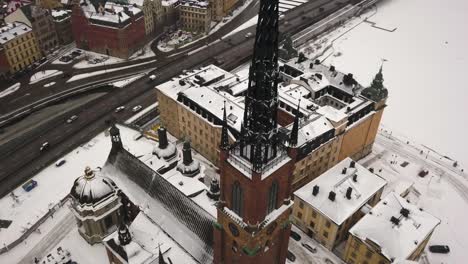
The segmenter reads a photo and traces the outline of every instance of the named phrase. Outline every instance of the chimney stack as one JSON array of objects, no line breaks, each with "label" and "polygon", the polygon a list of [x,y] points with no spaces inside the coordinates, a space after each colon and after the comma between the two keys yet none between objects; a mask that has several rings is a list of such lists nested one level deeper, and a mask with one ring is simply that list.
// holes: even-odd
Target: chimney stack
[{"label": "chimney stack", "polygon": [[158,130],[159,143],[159,147],[160,149],[164,149],[168,146],[167,133],[165,128],[164,127],[160,127]]},{"label": "chimney stack", "polygon": [[352,189],[351,187],[348,187],[346,193],[346,197],[349,201],[351,199]]},{"label": "chimney stack", "polygon": [[313,188],[312,194],[315,196],[319,193],[319,186],[317,185],[316,184]]},{"label": "chimney stack", "polygon": [[335,201],[336,195],[337,194],[333,191],[330,191],[328,198],[329,200],[334,201]]},{"label": "chimney stack", "polygon": [[193,161],[191,153],[191,147],[189,139],[184,142],[183,149],[183,163],[184,165],[188,165],[192,163]]}]

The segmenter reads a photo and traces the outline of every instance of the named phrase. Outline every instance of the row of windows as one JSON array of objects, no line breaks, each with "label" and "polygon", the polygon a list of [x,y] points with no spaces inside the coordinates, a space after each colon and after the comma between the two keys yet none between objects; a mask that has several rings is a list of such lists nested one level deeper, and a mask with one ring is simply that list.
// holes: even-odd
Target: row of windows
[{"label": "row of windows", "polygon": [[33,34],[31,33],[27,33],[29,34],[22,35],[22,36],[15,39],[9,42],[5,45],[6,48],[10,48],[14,47],[19,44],[33,38]]}]

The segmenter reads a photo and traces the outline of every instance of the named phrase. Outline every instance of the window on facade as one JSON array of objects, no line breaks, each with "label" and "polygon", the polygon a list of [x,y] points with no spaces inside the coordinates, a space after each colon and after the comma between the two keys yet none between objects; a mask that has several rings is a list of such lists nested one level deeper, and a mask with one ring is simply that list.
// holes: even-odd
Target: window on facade
[{"label": "window on facade", "polygon": [[300,219],[302,219],[302,213],[301,212],[297,212],[297,217]]},{"label": "window on facade", "polygon": [[317,217],[317,215],[316,211],[312,211],[312,217],[315,218]]},{"label": "window on facade", "polygon": [[233,186],[232,193],[232,210],[237,214],[240,216],[242,216],[243,203],[242,190],[241,186],[240,186],[239,182],[235,182]]},{"label": "window on facade", "polygon": [[330,228],[331,225],[330,221],[327,221],[325,225],[326,225],[327,228]]},{"label": "window on facade", "polygon": [[324,231],[323,234],[324,237],[327,238],[328,238],[328,234],[329,235],[327,231]]},{"label": "window on facade", "polygon": [[311,228],[315,228],[315,224],[312,220],[310,223]]},{"label": "window on facade", "polygon": [[356,258],[357,256],[355,252],[352,252],[351,255],[352,258]]},{"label": "window on facade", "polygon": [[236,252],[237,254],[238,250],[238,246],[236,241],[233,241],[232,246],[233,253],[234,252]]},{"label": "window on facade", "polygon": [[273,211],[276,208],[276,204],[278,192],[278,185],[277,181],[274,181],[271,186],[269,190],[268,198],[268,202],[267,213],[269,213]]},{"label": "window on facade", "polygon": [[302,201],[300,201],[299,204],[299,208],[303,209],[304,207],[304,205]]},{"label": "window on facade", "polygon": [[368,261],[365,260],[361,263],[365,264],[369,264]]},{"label": "window on facade", "polygon": [[370,259],[371,257],[372,259],[373,252],[368,250],[366,253],[366,258]]}]

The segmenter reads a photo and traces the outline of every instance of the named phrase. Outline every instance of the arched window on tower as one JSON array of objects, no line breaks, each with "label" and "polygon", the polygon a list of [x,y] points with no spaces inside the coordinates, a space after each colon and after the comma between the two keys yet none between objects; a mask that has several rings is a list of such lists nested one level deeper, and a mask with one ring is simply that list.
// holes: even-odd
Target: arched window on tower
[{"label": "arched window on tower", "polygon": [[277,181],[274,181],[271,186],[269,190],[268,197],[268,201],[267,214],[271,213],[276,207],[276,204],[278,192],[278,185]]},{"label": "arched window on tower", "polygon": [[239,182],[236,181],[233,186],[232,193],[232,209],[237,215],[242,216],[243,202],[243,196],[242,189]]}]

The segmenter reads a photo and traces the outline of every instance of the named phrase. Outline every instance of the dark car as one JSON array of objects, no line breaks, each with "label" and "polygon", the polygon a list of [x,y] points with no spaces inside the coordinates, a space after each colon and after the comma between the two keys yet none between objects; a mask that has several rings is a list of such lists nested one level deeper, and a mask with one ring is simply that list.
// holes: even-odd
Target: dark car
[{"label": "dark car", "polygon": [[450,252],[450,250],[449,246],[445,245],[431,245],[433,246],[429,246],[429,251],[435,253],[441,253],[446,254]]},{"label": "dark car", "polygon": [[42,57],[39,61],[41,64],[46,62],[49,60],[45,57]]},{"label": "dark car", "polygon": [[291,230],[290,234],[290,238],[291,236],[294,240],[299,241],[301,240],[301,237],[298,233]]},{"label": "dark car", "polygon": [[290,251],[288,249],[287,258],[288,260],[292,262],[294,262],[296,260],[296,256]]}]

